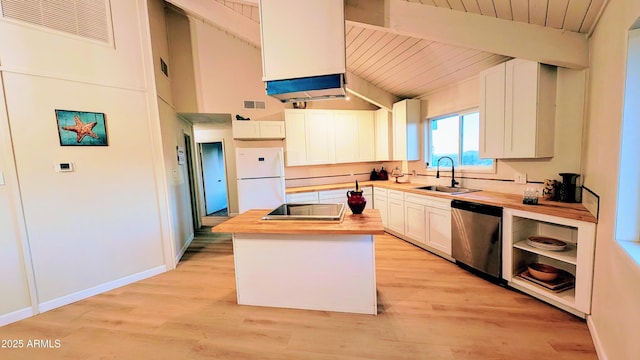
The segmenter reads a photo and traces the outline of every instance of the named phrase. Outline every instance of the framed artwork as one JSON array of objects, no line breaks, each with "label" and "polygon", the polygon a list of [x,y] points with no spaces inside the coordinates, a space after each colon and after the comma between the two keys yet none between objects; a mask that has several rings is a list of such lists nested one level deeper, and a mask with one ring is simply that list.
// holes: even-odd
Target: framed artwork
[{"label": "framed artwork", "polygon": [[61,146],[108,146],[106,127],[105,113],[63,110],[55,109],[59,136]]}]

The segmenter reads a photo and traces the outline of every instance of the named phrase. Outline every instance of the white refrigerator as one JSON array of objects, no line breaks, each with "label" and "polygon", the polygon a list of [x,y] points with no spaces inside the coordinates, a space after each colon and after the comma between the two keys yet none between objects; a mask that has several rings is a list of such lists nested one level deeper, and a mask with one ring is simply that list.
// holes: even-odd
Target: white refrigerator
[{"label": "white refrigerator", "polygon": [[251,209],[274,209],[285,202],[285,190],[284,167],[283,148],[277,148],[236,148],[236,165],[239,211],[241,213]]}]

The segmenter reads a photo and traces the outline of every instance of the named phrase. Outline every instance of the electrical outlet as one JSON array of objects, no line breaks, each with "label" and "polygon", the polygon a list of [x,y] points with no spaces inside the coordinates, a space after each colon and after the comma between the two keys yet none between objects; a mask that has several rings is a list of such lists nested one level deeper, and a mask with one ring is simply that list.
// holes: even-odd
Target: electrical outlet
[{"label": "electrical outlet", "polygon": [[515,183],[520,184],[526,184],[527,182],[526,173],[515,173],[514,180]]}]

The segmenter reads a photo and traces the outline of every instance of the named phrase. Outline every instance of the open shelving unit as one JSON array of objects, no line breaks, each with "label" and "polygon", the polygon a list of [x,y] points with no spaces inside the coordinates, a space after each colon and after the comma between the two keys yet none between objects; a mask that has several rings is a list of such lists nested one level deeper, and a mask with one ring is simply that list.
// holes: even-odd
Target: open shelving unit
[{"label": "open shelving unit", "polygon": [[[508,283],[512,287],[554,305],[583,318],[590,313],[595,241],[595,224],[588,222],[512,209],[504,209],[503,218],[503,277]],[[528,264],[538,262],[554,266],[571,274],[574,278],[574,287],[561,291],[556,292],[534,282],[519,276],[526,269]],[[559,251],[546,250],[531,246],[526,241],[528,237],[537,235],[551,237],[568,243],[566,249]]]}]

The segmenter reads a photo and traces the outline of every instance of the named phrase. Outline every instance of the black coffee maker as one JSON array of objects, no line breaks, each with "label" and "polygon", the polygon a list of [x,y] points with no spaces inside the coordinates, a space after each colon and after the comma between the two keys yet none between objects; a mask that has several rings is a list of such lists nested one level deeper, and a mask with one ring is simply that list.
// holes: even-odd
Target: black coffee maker
[{"label": "black coffee maker", "polygon": [[563,178],[562,183],[559,184],[558,189],[557,196],[559,201],[564,202],[572,203],[576,202],[576,184],[577,178],[581,175],[573,173],[560,173],[559,175]]}]

